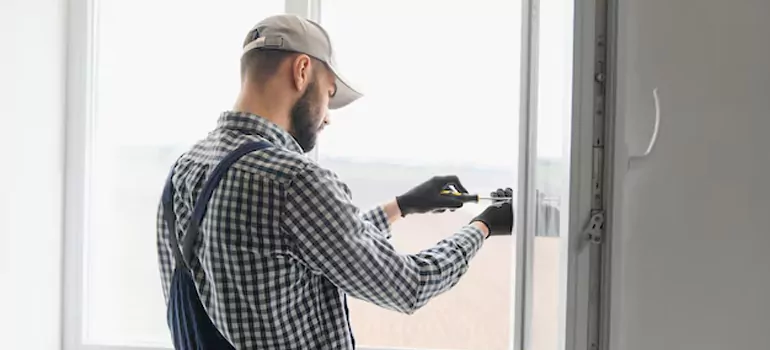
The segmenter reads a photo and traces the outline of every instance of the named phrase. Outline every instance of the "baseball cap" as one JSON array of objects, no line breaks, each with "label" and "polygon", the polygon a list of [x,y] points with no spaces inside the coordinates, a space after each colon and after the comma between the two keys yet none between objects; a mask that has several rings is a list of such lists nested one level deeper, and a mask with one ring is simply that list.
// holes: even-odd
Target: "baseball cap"
[{"label": "baseball cap", "polygon": [[327,32],[317,23],[308,19],[289,14],[281,14],[268,17],[259,22],[250,32],[250,40],[243,46],[243,54],[256,49],[279,50],[295,52],[305,54],[325,63],[331,71],[335,74],[337,83],[335,95],[330,98],[329,109],[337,109],[348,105],[363,96],[362,94],[352,87],[348,80],[341,75],[336,64],[331,42]]}]

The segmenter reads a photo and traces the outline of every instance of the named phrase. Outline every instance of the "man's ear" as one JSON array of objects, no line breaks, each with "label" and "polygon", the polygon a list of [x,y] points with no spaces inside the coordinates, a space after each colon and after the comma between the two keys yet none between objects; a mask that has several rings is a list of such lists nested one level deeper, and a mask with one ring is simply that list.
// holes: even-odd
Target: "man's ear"
[{"label": "man's ear", "polygon": [[296,89],[301,92],[306,88],[310,81],[312,73],[312,62],[309,56],[304,54],[300,54],[295,57],[292,64],[292,72],[293,82]]}]

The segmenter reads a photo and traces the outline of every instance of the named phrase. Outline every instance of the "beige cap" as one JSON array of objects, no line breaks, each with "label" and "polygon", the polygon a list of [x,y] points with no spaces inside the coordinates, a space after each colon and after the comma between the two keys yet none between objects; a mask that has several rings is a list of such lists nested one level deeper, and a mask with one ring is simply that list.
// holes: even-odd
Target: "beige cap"
[{"label": "beige cap", "polygon": [[243,49],[244,54],[254,49],[266,49],[291,51],[305,54],[325,63],[336,76],[337,85],[335,95],[331,98],[329,108],[334,109],[341,108],[360,98],[362,94],[355,90],[345,78],[340,74],[336,64],[330,39],[326,31],[316,22],[295,15],[286,14],[277,15],[266,18],[257,24],[251,31],[251,41],[246,44]]}]

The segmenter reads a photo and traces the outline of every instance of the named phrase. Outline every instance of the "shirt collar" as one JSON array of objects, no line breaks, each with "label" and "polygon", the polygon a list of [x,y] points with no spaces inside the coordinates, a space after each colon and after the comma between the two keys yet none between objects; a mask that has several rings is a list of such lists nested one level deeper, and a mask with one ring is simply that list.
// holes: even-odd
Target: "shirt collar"
[{"label": "shirt collar", "polygon": [[284,148],[303,154],[302,149],[295,139],[285,130],[274,123],[260,116],[246,112],[226,111],[221,114],[217,123],[217,127],[225,129],[236,130],[251,135],[257,135],[262,137],[275,146]]}]

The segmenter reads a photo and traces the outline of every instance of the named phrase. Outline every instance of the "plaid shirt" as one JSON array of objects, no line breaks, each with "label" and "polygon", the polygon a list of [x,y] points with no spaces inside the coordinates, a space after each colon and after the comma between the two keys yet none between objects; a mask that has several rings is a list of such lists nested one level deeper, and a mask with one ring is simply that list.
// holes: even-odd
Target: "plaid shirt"
[{"label": "plaid shirt", "polygon": [[[433,297],[451,288],[467,270],[468,262],[482,245],[483,233],[472,225],[461,228],[454,235],[419,253],[407,255],[398,253],[389,242],[390,230],[386,215],[380,207],[363,213],[352,203],[350,190],[336,175],[302,154],[301,148],[288,133],[266,120],[252,114],[225,112],[219,119],[217,128],[175,162],[173,182],[178,234],[180,242],[189,223],[192,207],[207,175],[226,154],[246,142],[264,140],[271,143],[273,147],[244,156],[229,169],[213,194],[196,243],[191,266],[200,297],[215,325],[229,341],[238,349],[352,349],[354,343],[347,313],[346,294],[409,315],[428,302]],[[167,301],[171,278],[175,263],[166,226],[160,209],[157,220],[157,245],[163,290]]]}]

